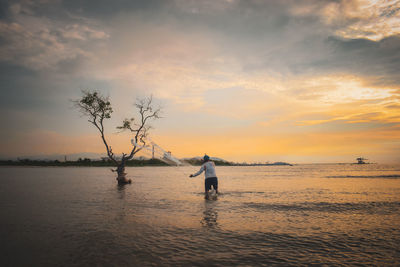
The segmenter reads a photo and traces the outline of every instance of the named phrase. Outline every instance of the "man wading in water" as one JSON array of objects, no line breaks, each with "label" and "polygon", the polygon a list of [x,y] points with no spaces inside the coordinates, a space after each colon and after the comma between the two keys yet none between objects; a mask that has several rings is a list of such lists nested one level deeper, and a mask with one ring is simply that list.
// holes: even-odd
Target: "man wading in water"
[{"label": "man wading in water", "polygon": [[188,177],[194,177],[200,175],[204,170],[205,174],[205,197],[207,198],[209,197],[208,193],[210,189],[211,190],[212,185],[217,194],[218,192],[218,178],[216,177],[215,166],[214,162],[210,161],[209,155],[205,155],[203,158],[204,162],[198,172],[194,174],[192,174]]}]

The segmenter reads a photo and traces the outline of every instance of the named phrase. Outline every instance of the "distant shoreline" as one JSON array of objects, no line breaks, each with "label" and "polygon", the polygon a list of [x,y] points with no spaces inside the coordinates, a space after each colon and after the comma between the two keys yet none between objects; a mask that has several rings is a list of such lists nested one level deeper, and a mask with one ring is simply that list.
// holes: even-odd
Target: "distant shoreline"
[{"label": "distant shoreline", "polygon": [[[0,166],[16,166],[49,167],[115,167],[114,161],[106,160],[93,160],[87,158],[83,159],[80,159],[76,161],[69,161],[47,160],[32,160],[28,159],[12,160],[0,160]],[[157,159],[134,159],[126,162],[126,167],[133,167],[156,166],[171,166],[161,160]],[[214,163],[218,166],[294,166],[291,164],[283,162],[267,163],[237,163],[225,161],[219,161],[215,160]],[[203,163],[201,160],[193,159],[187,159],[182,161],[193,166],[199,166]]]},{"label": "distant shoreline", "polygon": [[[69,161],[47,160],[34,160],[25,159],[16,161],[8,160],[0,160],[0,166],[16,166],[49,167],[115,167],[114,162],[106,160],[98,160],[82,159],[75,161]],[[153,159],[139,160],[135,159],[126,162],[126,166],[129,167],[154,166],[170,166],[162,161],[157,159]]]}]

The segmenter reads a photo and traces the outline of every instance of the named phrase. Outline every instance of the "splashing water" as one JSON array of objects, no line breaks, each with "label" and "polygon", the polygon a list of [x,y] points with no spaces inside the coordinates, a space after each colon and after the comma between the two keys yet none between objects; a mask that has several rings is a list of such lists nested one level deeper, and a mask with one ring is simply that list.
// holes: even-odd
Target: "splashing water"
[{"label": "splashing water", "polygon": [[171,152],[165,150],[160,146],[151,140],[148,141],[150,141],[150,145],[148,145],[142,146],[138,144],[132,139],[131,140],[132,145],[137,146],[140,150],[141,148],[141,153],[142,153],[152,158],[158,159],[162,161],[171,166],[191,166],[188,162],[184,162],[173,156]]},{"label": "splashing water", "polygon": [[182,161],[177,158],[169,151],[164,150],[163,148],[151,140],[149,140],[149,141],[151,145],[148,145],[142,146],[138,144],[132,139],[131,140],[132,145],[136,146],[140,149],[141,149],[140,153],[145,155],[148,157],[160,160],[167,164],[171,166],[175,166],[184,176],[189,176],[189,174],[185,172],[181,169],[178,167],[183,166],[192,166],[190,163]]}]

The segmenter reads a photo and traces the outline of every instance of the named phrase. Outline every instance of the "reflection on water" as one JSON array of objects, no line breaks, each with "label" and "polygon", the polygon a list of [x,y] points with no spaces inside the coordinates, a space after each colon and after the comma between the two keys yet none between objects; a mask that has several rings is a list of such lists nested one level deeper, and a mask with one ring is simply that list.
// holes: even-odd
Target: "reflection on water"
[{"label": "reflection on water", "polygon": [[120,199],[124,199],[125,197],[125,192],[126,188],[130,186],[131,184],[118,184],[116,185],[117,189],[118,195]]},{"label": "reflection on water", "polygon": [[190,173],[194,170],[189,167],[176,168],[164,167],[127,168],[133,183],[129,185],[117,186],[113,175],[105,168],[0,168],[0,235],[2,242],[1,266],[137,266],[160,265],[195,266],[282,265],[400,265],[400,166],[370,164],[365,166],[351,165],[313,165],[246,167],[218,167],[219,183],[222,193],[214,200],[204,200],[204,179],[189,179],[181,173]]},{"label": "reflection on water", "polygon": [[116,220],[120,221],[122,223],[125,219],[127,215],[126,208],[127,203],[126,203],[125,199],[126,195],[126,191],[128,187],[130,184],[123,185],[119,184],[116,185],[117,191],[117,197],[120,201],[119,207],[116,208]]},{"label": "reflection on water", "polygon": [[215,204],[215,200],[205,200],[204,210],[203,215],[204,215],[202,221],[201,219],[201,224],[205,227],[209,228],[213,228],[218,227],[218,220],[217,222],[218,217],[218,213],[215,207],[216,203]]}]

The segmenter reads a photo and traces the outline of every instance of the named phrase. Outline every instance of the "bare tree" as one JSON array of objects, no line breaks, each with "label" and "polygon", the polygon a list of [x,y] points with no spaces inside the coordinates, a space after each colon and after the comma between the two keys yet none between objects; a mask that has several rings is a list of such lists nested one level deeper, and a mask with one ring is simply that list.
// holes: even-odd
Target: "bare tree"
[{"label": "bare tree", "polygon": [[146,146],[146,138],[151,127],[148,123],[150,120],[159,119],[161,110],[160,108],[154,109],[152,97],[137,100],[135,106],[138,110],[139,116],[137,119],[133,118],[123,120],[122,125],[116,128],[123,131],[128,130],[134,135],[133,140],[133,146],[129,153],[122,153],[122,156],[119,160],[113,153],[112,148],[108,143],[105,136],[104,121],[106,119],[110,119],[113,111],[108,97],[104,97],[98,91],[82,91],[82,98],[78,100],[73,101],[76,107],[81,113],[89,118],[89,122],[97,128],[105,145],[108,157],[117,167],[114,171],[116,171],[118,175],[117,179],[119,183],[127,183],[131,180],[126,179],[125,166],[127,161],[132,159],[134,155]]}]

